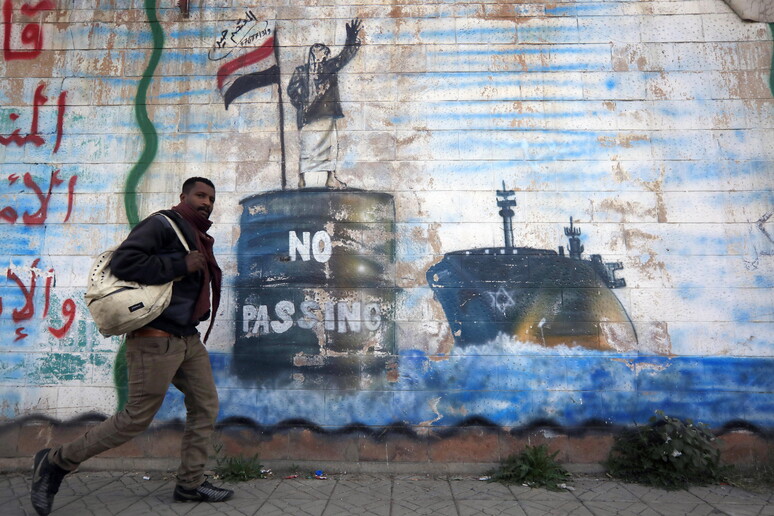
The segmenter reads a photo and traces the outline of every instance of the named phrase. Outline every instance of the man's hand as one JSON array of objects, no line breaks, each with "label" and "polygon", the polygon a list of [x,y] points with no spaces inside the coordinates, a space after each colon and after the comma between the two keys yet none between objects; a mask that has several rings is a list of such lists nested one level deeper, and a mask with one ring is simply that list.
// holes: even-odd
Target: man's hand
[{"label": "man's hand", "polygon": [[357,39],[361,26],[361,20],[356,18],[351,21],[351,22],[346,24],[346,31],[347,35],[345,44],[349,45],[357,43]]},{"label": "man's hand", "polygon": [[207,266],[207,262],[205,256],[198,251],[191,251],[185,258],[187,273],[190,274],[200,271],[204,271]]}]

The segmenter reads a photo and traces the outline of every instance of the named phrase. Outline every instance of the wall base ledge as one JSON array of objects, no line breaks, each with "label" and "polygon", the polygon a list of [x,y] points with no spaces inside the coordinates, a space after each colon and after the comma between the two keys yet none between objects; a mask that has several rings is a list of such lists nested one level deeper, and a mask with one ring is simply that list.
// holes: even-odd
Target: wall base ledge
[{"label": "wall base ledge", "polygon": [[[221,457],[257,457],[263,466],[278,472],[289,471],[294,464],[302,471],[323,470],[330,473],[464,475],[482,475],[509,456],[521,452],[527,446],[546,445],[551,453],[556,452],[558,461],[573,473],[599,473],[613,445],[618,429],[563,433],[537,428],[516,432],[498,427],[474,426],[445,431],[409,435],[398,433],[378,435],[361,431],[326,433],[305,427],[284,427],[270,432],[250,427],[222,427],[212,436]],[[174,471],[178,464],[182,431],[181,424],[155,425],[128,442],[84,463],[81,470]],[[31,458],[37,450],[72,441],[99,422],[95,421],[61,423],[53,421],[18,421],[0,426],[0,471],[28,470],[31,466]],[[723,462],[743,467],[758,465],[774,457],[774,437],[746,430],[730,430],[719,436],[718,444]],[[217,461],[211,456],[210,467],[214,467]]]}]

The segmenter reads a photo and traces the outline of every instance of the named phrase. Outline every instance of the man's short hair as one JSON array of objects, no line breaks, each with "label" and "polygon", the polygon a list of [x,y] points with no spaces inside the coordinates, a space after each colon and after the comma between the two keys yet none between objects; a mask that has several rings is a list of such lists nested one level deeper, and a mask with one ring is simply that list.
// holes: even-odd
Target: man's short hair
[{"label": "man's short hair", "polygon": [[215,185],[209,179],[202,177],[191,177],[186,179],[182,186],[182,194],[188,194],[193,187],[195,183],[200,182],[209,186],[215,190]]}]

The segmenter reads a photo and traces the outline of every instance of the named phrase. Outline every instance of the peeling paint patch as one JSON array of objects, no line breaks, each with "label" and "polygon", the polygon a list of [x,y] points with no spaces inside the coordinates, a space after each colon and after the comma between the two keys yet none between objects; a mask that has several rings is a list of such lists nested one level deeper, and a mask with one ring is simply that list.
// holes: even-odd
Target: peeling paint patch
[{"label": "peeling paint patch", "polygon": [[87,356],[71,353],[50,353],[35,360],[35,365],[30,377],[39,384],[58,383],[65,381],[83,381],[87,379],[89,361]]},{"label": "peeling paint patch", "polygon": [[638,142],[649,142],[650,138],[646,135],[627,135],[623,136],[611,137],[603,136],[599,136],[598,140],[603,147],[614,147],[631,148]]},{"label": "peeling paint patch", "polygon": [[608,211],[619,214],[621,222],[625,222],[632,216],[638,219],[654,215],[655,208],[647,208],[643,206],[643,204],[637,201],[627,201],[619,199],[604,199],[599,204],[598,211]]},{"label": "peeling paint patch", "polygon": [[667,364],[660,364],[641,362],[633,359],[613,358],[612,360],[623,364],[637,375],[644,372],[660,372],[665,370],[670,366]]},{"label": "peeling paint patch", "polygon": [[441,397],[438,397],[428,400],[428,405],[433,413],[437,416],[433,419],[421,422],[419,424],[420,427],[429,427],[443,418],[443,415],[439,412],[438,406],[442,399]]}]

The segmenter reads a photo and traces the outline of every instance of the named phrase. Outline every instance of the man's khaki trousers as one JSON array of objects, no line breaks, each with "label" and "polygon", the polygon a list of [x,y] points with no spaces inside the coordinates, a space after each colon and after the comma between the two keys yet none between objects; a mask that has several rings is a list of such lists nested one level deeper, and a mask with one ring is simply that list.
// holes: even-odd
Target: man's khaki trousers
[{"label": "man's khaki trousers", "polygon": [[204,470],[211,446],[210,441],[218,411],[218,399],[208,354],[198,334],[187,337],[128,337],[126,342],[128,375],[128,400],[124,409],[93,428],[76,440],[53,449],[49,456],[51,461],[65,470],[73,470],[82,462],[100,453],[123,444],[144,431],[149,425],[162,404],[170,383],[176,387],[184,394],[187,414],[181,449],[181,464],[178,470],[178,485],[188,489],[198,487],[204,480]]}]

